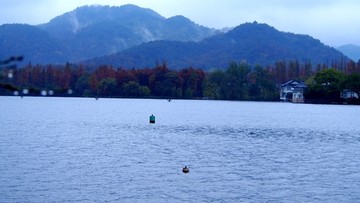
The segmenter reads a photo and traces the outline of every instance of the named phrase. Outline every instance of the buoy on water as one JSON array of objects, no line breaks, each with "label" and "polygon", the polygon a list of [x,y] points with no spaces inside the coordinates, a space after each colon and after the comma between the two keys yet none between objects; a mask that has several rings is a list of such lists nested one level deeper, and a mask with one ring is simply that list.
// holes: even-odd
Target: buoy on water
[{"label": "buoy on water", "polygon": [[188,169],[186,165],[182,170],[183,173],[189,173],[189,167]]},{"label": "buoy on water", "polygon": [[150,117],[150,123],[154,124],[155,122],[155,117],[156,116],[152,115]]}]

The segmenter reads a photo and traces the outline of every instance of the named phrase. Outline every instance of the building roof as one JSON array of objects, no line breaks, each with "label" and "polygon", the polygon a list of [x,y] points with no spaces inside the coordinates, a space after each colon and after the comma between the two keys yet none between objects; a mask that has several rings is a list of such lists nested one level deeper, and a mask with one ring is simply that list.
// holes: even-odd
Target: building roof
[{"label": "building roof", "polygon": [[307,88],[307,86],[303,81],[291,80],[281,85],[281,87],[288,86],[290,86],[294,88]]}]

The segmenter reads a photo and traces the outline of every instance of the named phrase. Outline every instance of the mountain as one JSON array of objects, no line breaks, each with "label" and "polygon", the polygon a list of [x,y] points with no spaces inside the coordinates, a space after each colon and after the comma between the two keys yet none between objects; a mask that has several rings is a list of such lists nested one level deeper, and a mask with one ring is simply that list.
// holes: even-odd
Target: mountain
[{"label": "mountain", "polygon": [[[138,28],[143,26],[149,27],[166,19],[155,12],[151,10],[138,7],[134,5],[125,5],[120,7],[98,6],[86,6],[80,7],[70,12],[68,12],[60,16],[56,17],[49,22],[38,26],[53,35],[62,39],[70,39],[75,36],[80,32],[86,31],[90,28],[99,26],[99,24],[104,23],[109,23],[115,25],[111,29],[118,30],[128,27],[136,27]],[[119,28],[116,26],[122,26]]]},{"label": "mountain", "polygon": [[25,55],[27,62],[59,62],[66,61],[67,57],[68,49],[66,46],[50,36],[50,34],[34,26],[23,24],[5,24],[0,26],[0,59],[5,59],[11,56]]},{"label": "mountain", "polygon": [[218,34],[207,38],[199,42],[157,41],[140,45],[126,50],[119,53],[93,59],[85,62],[86,63],[95,65],[106,64],[111,64],[115,66],[132,67],[152,67],[157,63],[166,62],[170,68],[183,68],[191,66],[199,68],[208,69],[216,67],[222,68],[227,67],[230,61],[238,61],[245,60],[251,64],[269,65],[281,60],[297,60],[301,62],[309,62],[314,64],[323,63],[328,63],[335,60],[340,61],[347,60],[347,57],[335,49],[325,45],[318,40],[306,35],[301,35],[290,33],[281,32],[266,24],[255,23],[245,23],[225,33]]},{"label": "mountain", "polygon": [[166,62],[172,68],[182,68],[191,66],[199,68],[210,69],[214,67],[227,67],[229,62],[245,60],[252,64],[258,64],[267,65],[279,60],[292,60],[296,59],[301,62],[322,63],[330,63],[334,60],[342,61],[347,59],[343,54],[336,50],[307,35],[303,35],[281,32],[266,24],[252,23],[246,23],[225,32],[204,27],[197,24],[183,16],[164,17],[152,10],[132,5],[125,5],[120,7],[100,6],[84,6],[56,17],[47,23],[36,26],[21,24],[8,24],[0,26],[0,60],[13,55],[24,55],[25,59],[22,63],[44,64],[53,63],[79,62],[87,60],[86,63],[97,65],[102,64],[111,64],[115,66],[132,67],[152,67],[156,64]]},{"label": "mountain", "polygon": [[57,38],[67,42],[71,47],[73,58],[70,59],[73,61],[108,54],[115,53],[140,44],[156,40],[198,41],[215,33],[215,30],[198,25],[183,16],[178,16],[167,19],[154,11],[129,4],[120,7],[98,6],[85,6],[78,8],[73,11],[64,14],[55,18],[48,23],[38,26],[42,29]]},{"label": "mountain", "polygon": [[[47,23],[36,26],[24,25],[20,24],[14,25],[4,25],[0,26],[0,36],[1,42],[0,52],[7,55],[12,54],[20,55],[21,54],[25,56],[25,61],[31,61],[34,63],[64,63],[68,61],[74,62],[98,56],[115,53],[140,44],[156,40],[199,41],[218,32],[217,30],[204,27],[197,24],[182,16],[176,16],[169,18],[164,17],[152,10],[143,8],[133,5],[125,5],[120,7],[98,6],[84,6],[56,17]],[[38,36],[34,39],[34,35]]]},{"label": "mountain", "polygon": [[337,48],[340,51],[353,60],[353,61],[358,62],[360,59],[360,46],[355,45],[351,44],[346,44],[348,45],[344,45]]}]

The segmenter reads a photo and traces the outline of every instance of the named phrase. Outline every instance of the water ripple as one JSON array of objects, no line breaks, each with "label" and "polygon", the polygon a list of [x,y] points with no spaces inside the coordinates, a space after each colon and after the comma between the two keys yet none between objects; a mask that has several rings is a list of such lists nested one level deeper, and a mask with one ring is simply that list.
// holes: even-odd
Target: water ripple
[{"label": "water ripple", "polygon": [[[26,109],[19,107],[19,111],[25,111],[24,116],[14,116],[6,110],[1,114],[0,151],[0,202],[191,202],[359,202],[360,174],[358,170],[360,166],[360,138],[357,128],[336,130],[334,126],[326,129],[303,124],[290,127],[270,121],[267,116],[250,118],[261,123],[245,122],[234,109],[242,109],[242,115],[252,109],[242,105],[255,105],[254,110],[259,109],[256,103],[205,103],[215,110],[214,105],[231,106],[231,110],[223,109],[224,115],[219,116],[225,121],[199,120],[209,116],[193,109],[207,108],[198,102],[185,101],[193,108],[181,106],[179,101],[171,102],[184,112],[194,111],[193,118],[185,114],[187,122],[160,118],[180,113],[178,111],[166,109],[166,113],[161,114],[162,109],[172,106],[168,103],[160,105],[157,123],[153,126],[147,122],[147,117],[141,121],[140,116],[149,112],[139,107],[145,102],[147,106],[153,106],[161,102],[152,100],[146,101],[129,100],[121,101],[108,100],[97,102],[71,99],[69,103],[77,103],[76,108],[70,108],[62,114],[60,110],[36,106],[31,112],[26,113]],[[62,108],[67,100],[51,100],[53,107],[57,105]],[[57,112],[51,116],[47,114],[43,117],[30,113],[36,111],[44,112]],[[136,107],[135,113],[129,115],[123,106],[131,107],[130,103]],[[190,173],[184,174],[180,171],[185,164],[189,167]],[[269,109],[275,109],[280,104],[262,103],[261,105],[269,105]],[[241,119],[239,121],[226,119],[230,116]],[[289,117],[292,122],[296,121],[291,113]],[[305,111],[310,106],[299,106]],[[21,102],[33,102],[27,98]],[[127,115],[128,119],[124,121],[123,114]],[[290,112],[292,106],[286,106]]]}]

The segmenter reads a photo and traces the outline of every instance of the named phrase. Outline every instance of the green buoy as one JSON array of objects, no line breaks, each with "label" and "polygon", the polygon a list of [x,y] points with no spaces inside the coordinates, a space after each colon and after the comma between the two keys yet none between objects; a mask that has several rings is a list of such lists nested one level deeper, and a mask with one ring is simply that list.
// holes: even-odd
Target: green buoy
[{"label": "green buoy", "polygon": [[150,117],[150,123],[155,123],[155,117],[156,116],[152,115]]}]

